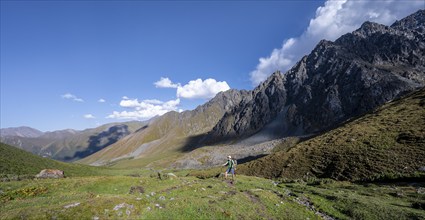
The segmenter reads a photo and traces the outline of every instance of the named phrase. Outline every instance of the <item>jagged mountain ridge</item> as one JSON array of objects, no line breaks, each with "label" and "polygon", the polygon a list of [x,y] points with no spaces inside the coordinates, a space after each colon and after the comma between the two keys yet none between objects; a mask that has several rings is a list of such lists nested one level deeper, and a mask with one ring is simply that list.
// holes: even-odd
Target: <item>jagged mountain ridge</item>
[{"label": "jagged mountain ridge", "polygon": [[[414,14],[395,23],[390,27],[366,21],[358,30],[342,36],[334,42],[322,40],[309,55],[305,56],[290,70],[284,74],[277,72],[271,75],[267,80],[251,91],[238,91],[232,90],[221,93],[207,103],[194,110],[181,113],[171,112],[155,119],[144,129],[125,138],[101,151],[81,160],[82,163],[98,165],[123,162],[135,166],[142,166],[158,160],[165,160],[169,162],[178,156],[174,153],[189,152],[195,148],[222,143],[233,143],[238,140],[248,144],[258,144],[245,141],[260,133],[270,139],[288,136],[307,135],[323,131],[354,117],[362,115],[397,97],[424,86],[425,58],[423,9]],[[227,97],[228,105],[221,104],[223,97]],[[256,139],[265,142],[265,137]]]},{"label": "jagged mountain ridge", "polygon": [[401,95],[421,87],[425,86],[425,10],[421,10],[397,22],[390,27],[366,21],[358,30],[344,35],[333,42],[322,40],[308,56],[304,56],[294,67],[284,74],[276,72],[251,92],[251,98],[247,98],[223,117],[210,134],[214,141],[221,138],[230,139],[246,137],[260,131],[265,126],[281,115],[281,136],[302,135],[320,132],[346,120],[363,114]]},{"label": "jagged mountain ridge", "polygon": [[5,135],[1,137],[1,142],[8,144],[27,151],[37,155],[63,161],[69,162],[83,158],[104,148],[144,126],[146,122],[138,122],[134,121],[132,122],[116,123],[106,124],[96,128],[79,131],[71,129],[62,130],[50,132],[45,132],[36,137],[26,137],[10,135]]}]

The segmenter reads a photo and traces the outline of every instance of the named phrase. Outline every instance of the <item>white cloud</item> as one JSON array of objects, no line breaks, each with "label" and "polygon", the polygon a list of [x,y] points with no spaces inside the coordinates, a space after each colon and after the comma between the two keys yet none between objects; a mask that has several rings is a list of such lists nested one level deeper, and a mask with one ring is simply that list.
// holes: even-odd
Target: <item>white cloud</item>
[{"label": "white cloud", "polygon": [[218,81],[210,78],[205,80],[199,79],[189,81],[188,83],[182,86],[180,83],[174,83],[168,78],[160,77],[162,78],[158,81],[153,84],[158,88],[176,88],[176,95],[178,98],[195,99],[209,99],[214,97],[218,93],[224,91],[231,89],[230,88],[226,81]]},{"label": "white cloud", "polygon": [[101,98],[101,99],[98,100],[99,103],[105,103],[106,101],[106,100]]},{"label": "white cloud", "polygon": [[87,119],[94,119],[95,117],[91,114],[85,114],[83,117]]},{"label": "white cloud", "polygon": [[189,83],[183,86],[179,86],[177,89],[177,97],[179,97],[189,99],[205,99],[212,98],[218,93],[222,91],[225,91],[230,89],[230,88],[226,81],[218,82],[214,79],[209,78],[209,79],[204,80],[200,79],[189,81]]},{"label": "white cloud", "polygon": [[61,97],[65,99],[68,99],[79,102],[84,102],[84,100],[80,98],[79,98],[76,96],[70,93],[67,93],[61,96]]},{"label": "white cloud", "polygon": [[148,100],[144,100],[144,102],[152,104],[158,104],[156,105],[161,104],[163,103],[163,102],[159,100],[155,99],[146,99]]},{"label": "white cloud", "polygon": [[107,118],[118,119],[126,119],[141,120],[139,119],[145,120],[153,117],[162,115],[170,111],[178,111],[178,106],[180,103],[180,99],[172,100],[164,102],[157,100],[146,100],[138,101],[138,99],[130,99],[126,98],[126,99],[121,100],[120,105],[121,107],[130,108],[132,109],[128,111],[115,111],[111,114],[107,116]]},{"label": "white cloud", "polygon": [[250,73],[251,82],[255,86],[266,79],[272,73],[277,70],[286,71],[292,67],[301,57],[309,53],[318,42],[323,39],[333,40],[346,33],[351,32],[360,27],[363,22],[370,21],[388,25],[392,24],[396,19],[400,19],[424,7],[423,0],[403,1],[369,1],[347,0],[327,0],[323,6],[317,9],[315,18],[311,19],[309,25],[302,35],[298,37],[288,39],[284,41],[281,48],[274,49],[268,57],[260,58],[255,70]]},{"label": "white cloud", "polygon": [[179,108],[180,102],[180,98],[192,99],[203,98],[212,98],[218,93],[230,89],[226,81],[218,82],[214,79],[210,79],[202,80],[203,79],[192,80],[182,87],[180,83],[174,84],[170,79],[161,77],[161,79],[154,84],[159,88],[176,88],[177,99],[165,102],[157,99],[147,99],[140,101],[137,99],[132,99],[126,96],[123,96],[119,104],[121,107],[130,109],[131,110],[119,111],[114,111],[105,118],[119,119],[145,120],[157,116],[159,116],[171,111],[183,112],[183,109]]},{"label": "white cloud", "polygon": [[168,78],[161,77],[159,81],[158,81],[153,84],[157,87],[155,88],[177,88],[181,85],[180,84],[176,84],[174,83]]}]

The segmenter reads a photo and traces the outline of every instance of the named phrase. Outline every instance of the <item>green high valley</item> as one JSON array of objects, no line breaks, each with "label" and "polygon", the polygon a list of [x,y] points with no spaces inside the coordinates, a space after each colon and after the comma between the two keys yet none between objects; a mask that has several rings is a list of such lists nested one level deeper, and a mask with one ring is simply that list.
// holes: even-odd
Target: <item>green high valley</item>
[{"label": "green high valley", "polygon": [[[0,219],[7,219],[48,219],[52,218],[67,219],[195,219],[246,219],[250,218],[273,219],[416,219],[425,218],[425,177],[424,166],[417,169],[413,167],[425,163],[424,154],[425,90],[421,90],[406,97],[387,104],[373,112],[320,135],[301,142],[283,151],[281,146],[277,146],[277,152],[258,160],[238,165],[236,179],[223,179],[222,173],[225,169],[220,167],[202,170],[186,170],[122,169],[63,163],[40,157],[4,144],[0,148],[1,173],[0,194],[1,198]],[[60,179],[34,179],[34,174],[45,168],[64,170],[66,178]],[[348,171],[323,165],[316,161],[326,161],[326,155],[331,155],[341,160],[334,160],[340,168],[351,167]],[[314,142],[319,152],[312,152],[316,157],[309,156],[309,149]],[[391,158],[382,157],[384,150],[391,153]],[[290,159],[278,158],[288,154]],[[293,165],[284,166],[289,159]],[[393,158],[409,158],[404,160],[397,161]],[[374,144],[364,144],[365,139]],[[366,122],[370,126],[361,125]],[[296,154],[303,151],[302,156]],[[400,162],[402,167],[398,169]]]},{"label": "green high valley", "polygon": [[[425,219],[425,13],[423,1],[327,1],[300,3],[293,1],[158,1],[57,1],[1,1],[1,48],[0,219],[317,219]],[[231,88],[226,81],[218,81],[207,75],[184,84],[179,81],[191,78],[186,73],[198,68],[212,75],[224,66],[231,68],[219,74],[236,84],[244,84],[248,80],[236,75],[244,70],[245,61],[237,63],[228,57],[248,56],[247,51],[234,54],[233,47],[261,51],[263,32],[247,33],[253,29],[270,27],[260,20],[277,13],[257,14],[253,12],[266,6],[267,12],[283,6],[295,7],[307,14],[316,14],[314,18],[306,15],[299,22],[311,21],[298,38],[289,38],[268,57],[260,58],[256,69],[250,73],[252,90]],[[81,130],[67,129],[45,132],[28,126],[8,127],[28,121],[46,127],[81,125],[91,128]],[[300,16],[287,9],[276,18],[295,26],[296,20],[281,16]],[[177,82],[163,75],[158,81],[150,83],[159,72],[181,77]],[[237,32],[237,39],[226,35],[237,27],[246,29]],[[190,39],[186,44],[172,43],[174,38]],[[218,49],[216,38],[227,45],[225,51]],[[137,98],[155,95],[160,99]],[[184,59],[190,53],[197,54],[191,59]],[[79,91],[79,96],[65,90]],[[36,39],[35,45],[25,42]],[[211,35],[210,30],[220,30]],[[150,55],[140,55],[151,50]],[[249,13],[238,13],[248,9]]]}]

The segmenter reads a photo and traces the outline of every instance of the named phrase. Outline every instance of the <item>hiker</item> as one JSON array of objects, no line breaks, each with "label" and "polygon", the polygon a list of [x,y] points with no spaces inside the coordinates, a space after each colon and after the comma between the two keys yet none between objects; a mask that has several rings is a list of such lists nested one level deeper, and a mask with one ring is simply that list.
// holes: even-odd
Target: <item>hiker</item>
[{"label": "hiker", "polygon": [[227,161],[223,166],[227,166],[227,169],[225,173],[225,179],[227,179],[227,176],[229,172],[232,173],[232,180],[234,180],[235,172],[236,162],[233,160],[232,160],[231,156],[228,156],[228,160]]}]

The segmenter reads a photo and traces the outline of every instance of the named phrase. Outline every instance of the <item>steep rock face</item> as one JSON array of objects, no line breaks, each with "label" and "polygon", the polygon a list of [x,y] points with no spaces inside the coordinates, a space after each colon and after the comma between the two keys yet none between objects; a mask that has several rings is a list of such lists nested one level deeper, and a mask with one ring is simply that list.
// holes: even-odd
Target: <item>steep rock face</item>
[{"label": "steep rock face", "polygon": [[290,70],[284,74],[276,72],[254,90],[242,102],[223,117],[210,134],[213,140],[248,136],[260,131],[263,127],[274,120],[279,120],[283,125],[280,136],[299,135],[315,133],[331,127],[352,117],[364,114],[389,101],[401,95],[425,85],[425,13],[423,9],[400,21],[395,22],[391,27],[370,22],[365,22],[358,30],[342,36],[334,42],[322,40],[309,55],[304,57]]},{"label": "steep rock face", "polygon": [[272,119],[276,117],[278,112],[282,109],[283,105],[286,101],[286,92],[283,83],[284,83],[282,75],[280,72],[276,72],[264,82],[251,92],[247,92],[245,96],[241,100],[239,104],[225,114],[218,124],[214,128],[211,134],[211,137],[216,138],[225,137],[230,138],[244,135],[248,131],[255,131],[261,128]]}]

